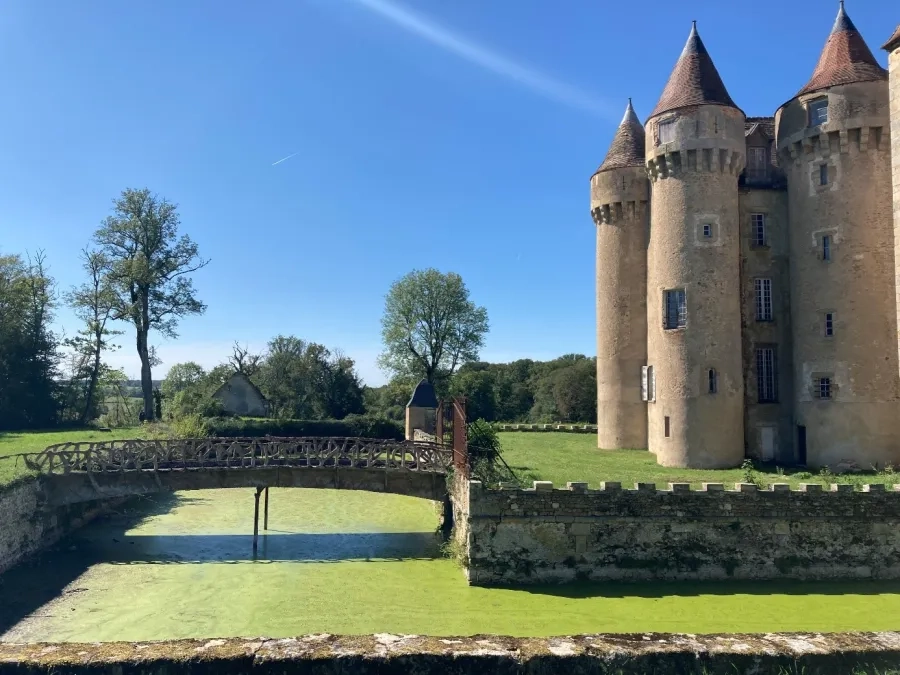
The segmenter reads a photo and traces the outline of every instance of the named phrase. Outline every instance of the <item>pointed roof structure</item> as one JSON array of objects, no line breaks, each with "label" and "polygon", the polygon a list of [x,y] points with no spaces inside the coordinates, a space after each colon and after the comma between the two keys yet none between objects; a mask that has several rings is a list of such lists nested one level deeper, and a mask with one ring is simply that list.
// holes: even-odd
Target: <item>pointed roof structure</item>
[{"label": "pointed roof structure", "polygon": [[888,72],[879,65],[862,36],[846,12],[843,0],[841,0],[838,14],[810,81],[799,91],[797,95],[810,93],[834,86],[860,82],[887,80]]},{"label": "pointed roof structure", "polygon": [[894,33],[881,48],[887,51],[892,51],[898,47],[900,47],[900,26],[899,24]]},{"label": "pointed roof structure", "polygon": [[644,166],[645,138],[645,130],[634,110],[630,97],[624,116],[612,141],[606,157],[595,173],[626,167]]},{"label": "pointed roof structure", "polygon": [[711,104],[737,108],[730,96],[697,30],[696,21],[694,21],[688,40],[655,108],[651,114],[651,118],[682,107]]},{"label": "pointed roof structure", "polygon": [[433,385],[423,378],[416,386],[406,407],[431,408],[438,408],[438,403]]}]

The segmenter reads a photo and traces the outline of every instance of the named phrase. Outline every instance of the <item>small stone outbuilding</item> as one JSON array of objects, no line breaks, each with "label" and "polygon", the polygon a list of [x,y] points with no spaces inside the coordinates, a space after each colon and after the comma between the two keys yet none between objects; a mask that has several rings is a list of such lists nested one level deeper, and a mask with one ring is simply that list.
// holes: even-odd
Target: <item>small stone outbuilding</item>
[{"label": "small stone outbuilding", "polygon": [[264,417],[268,415],[268,401],[259,389],[244,373],[234,372],[211,396],[219,400],[222,404],[225,411],[235,415],[257,417]]},{"label": "small stone outbuilding", "polygon": [[416,430],[433,437],[436,430],[436,411],[438,403],[433,385],[423,378],[417,385],[406,407],[406,415],[405,436],[406,440],[415,440]]}]

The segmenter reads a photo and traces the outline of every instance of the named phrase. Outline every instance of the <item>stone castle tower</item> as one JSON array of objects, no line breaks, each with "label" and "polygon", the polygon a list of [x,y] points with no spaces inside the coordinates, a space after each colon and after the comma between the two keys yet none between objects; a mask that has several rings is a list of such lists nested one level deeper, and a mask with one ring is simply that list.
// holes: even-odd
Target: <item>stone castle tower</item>
[{"label": "stone castle tower", "polygon": [[642,126],[630,103],[607,156],[591,179],[591,212],[597,228],[598,446],[605,449],[648,448],[662,465],[704,468],[736,466],[746,457],[817,466],[854,462],[863,468],[900,462],[900,371],[898,333],[900,310],[900,28],[884,47],[890,52],[891,82],[847,14],[843,3],[810,81],[771,117],[747,117],[731,98],[695,25],[655,108]]}]

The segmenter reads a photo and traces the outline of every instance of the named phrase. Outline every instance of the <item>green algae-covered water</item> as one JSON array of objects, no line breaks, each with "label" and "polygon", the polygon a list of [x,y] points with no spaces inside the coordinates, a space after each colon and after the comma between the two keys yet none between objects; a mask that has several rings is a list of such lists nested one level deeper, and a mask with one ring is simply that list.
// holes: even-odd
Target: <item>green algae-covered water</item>
[{"label": "green algae-covered water", "polygon": [[533,636],[603,632],[747,632],[885,630],[900,629],[900,584],[883,582],[835,584],[787,583],[577,585],[510,590],[469,587],[456,563],[440,556],[435,505],[424,500],[363,492],[295,489],[271,491],[269,532],[261,535],[257,559],[252,556],[253,490],[198,491],[133,501],[121,512],[92,523],[43,556],[0,577],[0,635],[6,641],[130,641],[197,637],[260,636],[279,637],[321,632],[352,634],[382,632],[444,635],[499,634]]}]

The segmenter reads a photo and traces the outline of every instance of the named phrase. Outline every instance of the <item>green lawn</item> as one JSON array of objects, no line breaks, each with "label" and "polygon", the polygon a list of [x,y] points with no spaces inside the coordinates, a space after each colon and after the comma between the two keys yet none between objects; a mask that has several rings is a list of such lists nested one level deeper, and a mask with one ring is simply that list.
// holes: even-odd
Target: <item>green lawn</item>
[{"label": "green lawn", "polygon": [[93,430],[55,431],[48,432],[44,431],[0,432],[0,486],[9,483],[17,478],[27,475],[27,471],[22,460],[8,457],[18,454],[38,452],[51,445],[73,441],[107,440],[140,437],[141,428],[122,428],[115,429],[110,432],[101,432]]},{"label": "green lawn", "polygon": [[[591,488],[599,488],[602,481],[620,481],[625,488],[633,488],[635,482],[656,483],[659,489],[667,488],[669,482],[690,483],[696,487],[705,482],[725,483],[726,489],[733,489],[734,483],[748,482],[741,468],[724,470],[697,470],[661,467],[656,463],[655,455],[643,450],[597,450],[595,435],[558,432],[499,432],[503,457],[518,476],[526,481],[540,480],[553,481],[555,486],[564,488],[568,481],[587,481]],[[900,484],[900,473],[887,472],[837,476],[786,468],[780,471],[774,466],[758,467],[755,477],[763,484],[789,483],[796,487],[801,483],[852,483],[859,486],[865,483]]]}]

